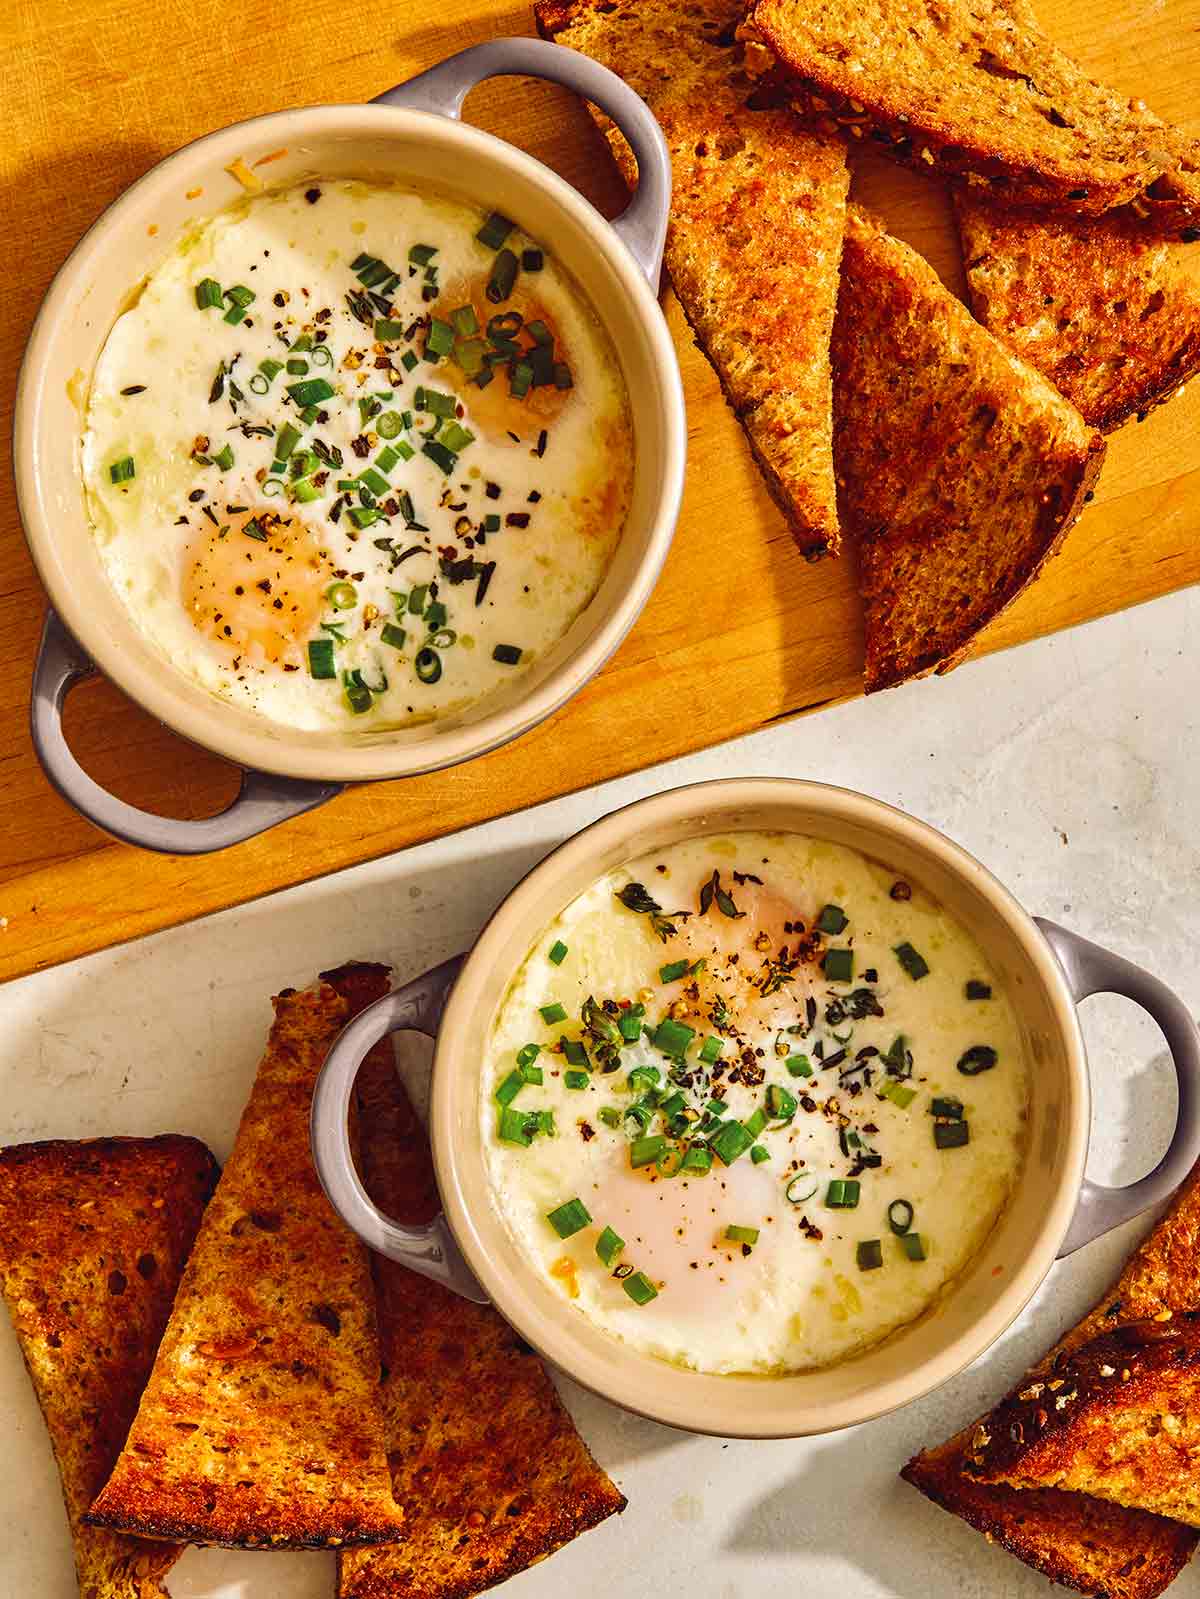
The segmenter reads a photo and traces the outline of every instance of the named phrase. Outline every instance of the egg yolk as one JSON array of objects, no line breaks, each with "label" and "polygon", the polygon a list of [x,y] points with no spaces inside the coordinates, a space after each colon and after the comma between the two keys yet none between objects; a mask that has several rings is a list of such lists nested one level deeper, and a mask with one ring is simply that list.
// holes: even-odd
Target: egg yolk
[{"label": "egg yolk", "polygon": [[184,558],[183,602],[196,631],[223,647],[239,664],[297,670],[304,665],[304,644],[320,620],[326,590],[335,576],[330,560],[311,529],[296,518],[257,509],[218,527],[205,527],[189,545]]},{"label": "egg yolk", "polygon": [[[491,442],[512,447],[515,433],[522,442],[527,442],[531,431],[549,427],[570,401],[573,390],[557,388],[553,383],[530,387],[522,398],[511,393],[508,368],[499,366],[492,382],[481,388],[456,362],[448,361],[437,370],[469,406],[472,427],[483,432]],[[468,280],[458,279],[442,291],[438,305],[449,309],[439,313],[471,305],[479,325],[478,339],[488,340],[489,323],[498,335],[512,339],[523,354],[534,347],[536,340],[526,331],[529,323],[541,323],[553,341],[553,359],[572,367],[570,354],[550,313],[538,297],[519,283],[511,296],[498,306],[486,298],[487,277],[481,276]]]}]

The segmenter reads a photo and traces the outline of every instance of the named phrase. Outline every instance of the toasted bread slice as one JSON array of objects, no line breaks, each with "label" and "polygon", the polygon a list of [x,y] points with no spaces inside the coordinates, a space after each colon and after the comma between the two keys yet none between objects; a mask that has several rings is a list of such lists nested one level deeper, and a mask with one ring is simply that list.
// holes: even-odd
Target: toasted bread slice
[{"label": "toasted bread slice", "polygon": [[1126,209],[1098,219],[1048,218],[1016,212],[959,194],[956,207],[972,307],[977,317],[998,339],[1044,374],[1092,425],[1107,433],[1168,399],[1200,369],[1200,273],[1190,266],[1187,252],[1152,237]]},{"label": "toasted bread slice", "polygon": [[[1153,1599],[1185,1564],[1197,1542],[1197,1532],[1182,1524],[1081,1494],[1050,1489],[1026,1490],[981,1482],[963,1471],[978,1469],[976,1437],[996,1431],[990,1415],[936,1449],[924,1452],[910,1461],[901,1474],[937,1502],[998,1539],[1018,1557],[1082,1592],[1110,1592],[1114,1599]],[[1169,1209],[1130,1258],[1115,1285],[1077,1326],[1069,1331],[1014,1391],[1019,1395],[1036,1382],[1054,1380],[1056,1364],[1129,1324],[1170,1325],[1175,1317],[1200,1312],[1200,1166],[1194,1170]],[[1042,1563],[1043,1550],[1046,1561],[1057,1560],[1071,1575],[1059,1575]],[[1085,1538],[1082,1505],[1088,1504],[1092,1532]],[[1108,1573],[1106,1583],[1095,1579],[1095,1573]]]},{"label": "toasted bread slice", "polygon": [[1032,1381],[1006,1398],[974,1436],[971,1458],[972,1475],[984,1483],[1006,1483],[1016,1488],[1061,1488],[1153,1512],[1193,1526],[1200,1526],[1200,1480],[1194,1464],[1200,1449],[1200,1323],[1183,1314],[1165,1322],[1128,1323],[1064,1355],[1054,1364],[1052,1376]]},{"label": "toasted bread slice", "polygon": [[[490,1307],[475,1305],[379,1256],[373,1256],[384,1370],[383,1401],[394,1492],[406,1516],[402,1540],[378,1549],[346,1552],[339,1559],[339,1599],[464,1599],[502,1582],[624,1507],[626,1500],[592,1458],[564,1408],[540,1360]],[[364,1179],[374,1198],[391,1214],[411,1224],[428,1220],[439,1208],[428,1142],[396,1074],[390,1042],[383,1042],[369,1056],[357,1081]],[[323,975],[358,1009],[387,988],[386,968],[353,966]]]},{"label": "toasted bread slice", "polygon": [[893,157],[926,172],[956,178],[1005,201],[1094,215],[1151,194],[1163,225],[1181,226],[1197,214],[1193,177],[1180,164],[1194,168],[1195,144],[1153,115],[1144,105],[1096,83],[1035,27],[1026,6],[1015,13],[1010,0],[771,0],[757,0],[751,12],[752,27],[780,63],[797,107],[815,126],[867,135]]},{"label": "toasted bread slice", "polygon": [[[672,158],[673,196],[665,259],[675,292],[749,442],[753,455],[803,554],[812,559],[838,550],[839,534],[831,456],[831,405],[828,348],[834,313],[849,175],[842,141],[804,131],[786,109],[749,110],[745,104],[753,88],[734,32],[742,14],[737,0],[543,0],[534,7],[540,33],[588,54],[617,72],[648,102],[663,129]],[[635,178],[632,158],[619,133],[607,130],[627,180]]]},{"label": "toasted bread slice", "polygon": [[56,1141],[9,1147],[0,1152],[0,1284],[51,1439],[62,1482],[82,1599],[162,1599],[160,1580],[182,1552],[177,1544],[153,1544],[83,1524],[84,1514],[119,1454],[151,1367],[186,1260],[218,1172],[209,1150],[194,1139],[167,1135],[154,1138],[111,1138],[74,1142]]},{"label": "toasted bread slice", "polygon": [[1104,442],[1042,376],[1013,356],[975,321],[924,260],[855,205],[848,214],[841,292],[831,351],[834,374],[834,451],[843,525],[857,533],[866,629],[865,683],[868,693],[958,663],[982,628],[997,617],[1037,575],[1076,518],[1099,473]]},{"label": "toasted bread slice", "polygon": [[325,985],[312,992],[286,991],[275,1000],[275,1022],[228,1164],[209,1206],[151,1375],[123,1452],[87,1518],[91,1523],[145,1535],[240,1547],[320,1548],[379,1541],[399,1535],[403,1520],[391,1496],[378,1396],[379,1352],[366,1251],[336,1216],[321,1190],[309,1153],[309,1117],[314,1083],[329,1046],[347,1016],[345,1001]]},{"label": "toasted bread slice", "polygon": [[1089,1595],[1102,1595],[1109,1599],[1156,1599],[1188,1563],[1197,1541],[1196,1533],[1184,1525],[1141,1511],[1129,1511],[1084,1494],[1045,1489],[1022,1491],[1008,1487],[987,1486],[963,1475],[962,1463],[973,1429],[968,1429],[939,1447],[922,1452],[904,1467],[901,1475],[934,1502],[959,1517],[996,1544],[1050,1580]]}]

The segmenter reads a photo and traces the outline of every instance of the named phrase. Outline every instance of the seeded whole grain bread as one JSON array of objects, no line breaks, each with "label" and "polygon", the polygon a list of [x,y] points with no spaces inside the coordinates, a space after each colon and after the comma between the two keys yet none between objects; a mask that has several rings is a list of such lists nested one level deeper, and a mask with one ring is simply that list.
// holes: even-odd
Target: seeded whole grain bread
[{"label": "seeded whole grain bread", "polygon": [[1003,0],[757,0],[749,14],[753,31],[774,54],[798,108],[814,126],[865,135],[898,161],[954,179],[1007,202],[1094,215],[1132,201],[1164,227],[1182,227],[1198,213],[1197,144],[1136,102],[1093,81],[1036,27],[1027,6]]},{"label": "seeded whole grain bread", "polygon": [[1105,443],[1049,383],[982,329],[923,259],[855,205],[848,212],[842,284],[831,352],[834,376],[834,454],[842,523],[857,533],[866,633],[865,687],[869,693],[934,670],[944,673],[959,662],[977,635],[1032,582],[1076,518],[1098,475]]},{"label": "seeded whole grain bread", "polygon": [[275,1022],[227,1165],[206,1213],[152,1372],[124,1449],[88,1517],[90,1523],[149,1536],[239,1547],[320,1548],[381,1541],[398,1536],[404,1523],[391,1495],[378,1392],[379,1358],[372,1290],[365,1250],[337,1217],[320,1188],[308,1148],[312,1089],[326,1052],[346,1018],[346,1001],[324,984],[311,992],[285,991],[274,1000]]},{"label": "seeded whole grain bread", "polygon": [[1017,212],[959,193],[955,203],[972,309],[987,329],[1045,375],[1092,425],[1107,433],[1169,399],[1200,370],[1200,273],[1185,250],[1153,237],[1126,208],[1097,219],[1057,218]]},{"label": "seeded whole grain bread", "polygon": [[217,1176],[216,1163],[204,1145],[193,1139],[168,1135],[153,1138],[111,1138],[26,1144],[0,1150],[0,1284],[56,1455],[71,1530],[80,1599],[164,1599],[160,1580],[183,1552],[177,1544],[153,1543],[83,1524],[84,1514],[119,1454],[156,1352],[186,1259]]},{"label": "seeded whole grain bread", "polygon": [[[748,109],[755,85],[744,69],[742,46],[734,34],[743,14],[740,0],[543,0],[533,8],[541,35],[580,50],[617,72],[647,101],[664,132],[672,159],[673,193],[665,260],[675,292],[803,555],[837,554],[839,537],[831,456],[829,342],[834,312],[849,176],[842,141],[804,130],[786,108]],[[602,120],[628,182],[636,172],[624,140]]]},{"label": "seeded whole grain bread", "polygon": [[[379,1256],[372,1256],[384,1370],[382,1397],[394,1493],[406,1516],[400,1540],[376,1549],[344,1552],[339,1558],[338,1599],[467,1599],[521,1571],[625,1506],[625,1499],[587,1451],[539,1359],[490,1307],[475,1305]],[[357,1083],[364,1179],[373,1197],[395,1217],[414,1224],[430,1219],[439,1207],[428,1142],[396,1074],[390,1041],[383,1041],[367,1058]],[[352,1014],[387,990],[387,968],[355,964],[322,975],[350,1001]]]},{"label": "seeded whole grain bread", "polygon": [[[1022,1559],[1057,1580],[1087,1593],[1108,1592],[1116,1599],[1154,1599],[1186,1563],[1197,1543],[1197,1534],[1190,1526],[1082,1493],[1048,1488],[1019,1489],[982,1482],[975,1474],[986,1461],[982,1435],[995,1433],[994,1411],[938,1448],[918,1454],[901,1474],[931,1498],[997,1539]],[[1170,1208],[1130,1258],[1116,1283],[1089,1314],[1060,1340],[1014,1389],[1015,1400],[1038,1383],[1058,1380],[1058,1370],[1126,1327],[1170,1326],[1176,1317],[1187,1318],[1200,1313],[1200,1166],[1183,1185]],[[1191,1483],[1190,1463],[1181,1459],[1176,1481]]]}]

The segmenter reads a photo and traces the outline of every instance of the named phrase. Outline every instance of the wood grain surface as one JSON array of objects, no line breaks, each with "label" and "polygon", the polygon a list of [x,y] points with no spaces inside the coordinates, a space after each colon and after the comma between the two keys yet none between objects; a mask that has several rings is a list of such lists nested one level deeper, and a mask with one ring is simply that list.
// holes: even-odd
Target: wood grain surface
[{"label": "wood grain surface", "polygon": [[[7,666],[0,679],[0,979],[7,979],[841,700],[859,693],[862,640],[851,558],[810,568],[800,560],[754,469],[739,432],[669,293],[663,299],[681,359],[689,414],[690,471],[680,526],[664,576],[641,621],[612,663],[575,701],[526,739],[473,764],[422,778],[356,788],[323,809],[219,856],[187,860],[157,857],[108,842],[52,792],[36,764],[27,733],[27,688],[45,600],[26,553],[7,466],[0,512],[0,629]],[[468,0],[453,9],[431,0],[365,12],[330,0],[285,7],[263,0],[90,0],[85,8],[9,0],[4,134],[0,144],[0,236],[6,268],[0,307],[0,437],[8,450],[15,379],[29,326],[52,275],[86,227],[129,183],[178,146],[215,128],[271,109],[368,98],[461,47],[498,34],[532,32],[529,10],[497,0]],[[981,640],[981,651],[1001,648],[1200,582],[1200,382],[1165,410],[1114,438],[1097,497],[1043,580]],[[1200,0],[1039,0],[1044,25],[1092,71],[1200,132]],[[78,689],[69,704],[68,731],[86,768],[126,799],[184,817],[211,813],[236,790],[234,770],[173,736],[100,680]],[[623,188],[584,109],[551,87],[510,82],[480,89],[467,107],[470,119],[519,143],[562,173],[611,216],[623,202]],[[961,269],[944,194],[877,158],[856,170],[856,191],[961,289]]]}]

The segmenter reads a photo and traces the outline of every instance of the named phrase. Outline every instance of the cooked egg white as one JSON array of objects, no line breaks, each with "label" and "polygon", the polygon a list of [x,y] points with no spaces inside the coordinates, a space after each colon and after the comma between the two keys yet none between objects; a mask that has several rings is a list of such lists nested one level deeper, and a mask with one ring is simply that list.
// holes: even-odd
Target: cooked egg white
[{"label": "cooked egg white", "polygon": [[[925,1310],[980,1249],[1017,1182],[1024,1150],[1028,1068],[1011,1002],[972,937],[916,884],[906,884],[892,897],[895,873],[854,851],[801,836],[744,833],[683,843],[601,878],[546,928],[511,984],[495,1019],[480,1081],[480,1108],[493,1200],[517,1248],[588,1320],[644,1352],[709,1373],[794,1371],[824,1366],[875,1343]],[[747,1123],[776,1084],[795,1100],[795,1115],[770,1119],[754,1140],[767,1157],[756,1162],[749,1149],[702,1175],[631,1166],[632,1139],[665,1133],[661,1112],[643,1130],[624,1114],[643,1094],[628,1074],[639,1065],[657,1068],[661,1092],[680,1093],[697,1119],[716,1096],[722,1121]],[[643,1026],[656,1032],[664,1017],[693,1032],[681,1061],[673,1061],[647,1032],[620,1049],[613,1072],[580,1014],[588,998],[644,1006]],[[527,1145],[504,1140],[496,1094],[526,1045],[538,1044],[542,1082],[522,1085],[508,1109],[553,1112],[555,1135],[533,1132]],[[934,1098],[960,1100],[969,1141],[946,1149],[935,1144]],[[910,1259],[888,1220],[892,1201],[907,1201],[923,1259]],[[561,1039],[583,1042],[590,1068],[584,1088],[567,1087],[569,1064],[557,1050]],[[591,1220],[564,1239],[546,1217],[577,1198]],[[831,947],[853,952],[851,979],[833,982],[820,965]],[[860,1185],[855,1209],[829,1208],[829,1184],[850,1179]],[[657,1297],[637,1305],[614,1270],[642,1273]],[[597,1258],[597,1241],[607,1226],[625,1242],[611,1269]],[[965,1056],[980,1045],[995,1051],[995,1064],[971,1076],[958,1069]],[[847,923],[840,933],[812,932],[825,905],[841,908]],[[617,896],[639,883],[661,911],[631,910]],[[927,976],[913,978],[894,951],[907,943],[928,963]],[[864,1269],[859,1246],[876,1243],[883,1265]],[[758,1229],[752,1245],[725,1237],[730,1227]],[[721,1056],[708,1065],[701,1052],[708,1037],[721,1040]],[[568,1020],[546,1023],[540,1008],[559,1004]],[[990,998],[966,998],[967,981],[990,988]],[[700,890],[714,886],[708,909],[700,915]],[[686,1136],[701,1142],[699,1118]]]},{"label": "cooked egg white", "polygon": [[[499,252],[476,238],[485,214],[453,200],[372,182],[306,184],[249,198],[186,236],[151,276],[111,330],[92,379],[81,457],[89,511],[110,582],[170,663],[215,693],[292,728],[387,727],[448,715],[509,687],[562,637],[596,592],[622,532],[634,463],[627,400],[615,353],[584,297],[547,249],[514,230],[504,242],[521,264],[511,291],[496,302],[486,292]],[[556,378],[517,395],[507,366],[484,388],[467,371],[494,349],[487,325],[497,314],[508,317],[498,336],[531,325],[552,347]],[[458,313],[453,352],[430,360],[428,319]],[[317,380],[333,388],[308,422],[288,386]],[[352,263],[364,257],[386,264],[397,280],[364,284]],[[280,468],[281,429],[288,422],[299,435]],[[220,292],[218,306],[197,305],[206,281]],[[437,459],[424,448],[448,437],[454,447]],[[513,339],[524,354],[534,335],[516,332]],[[358,673],[359,693],[346,692],[346,673]],[[421,409],[425,389],[442,412]]]}]

